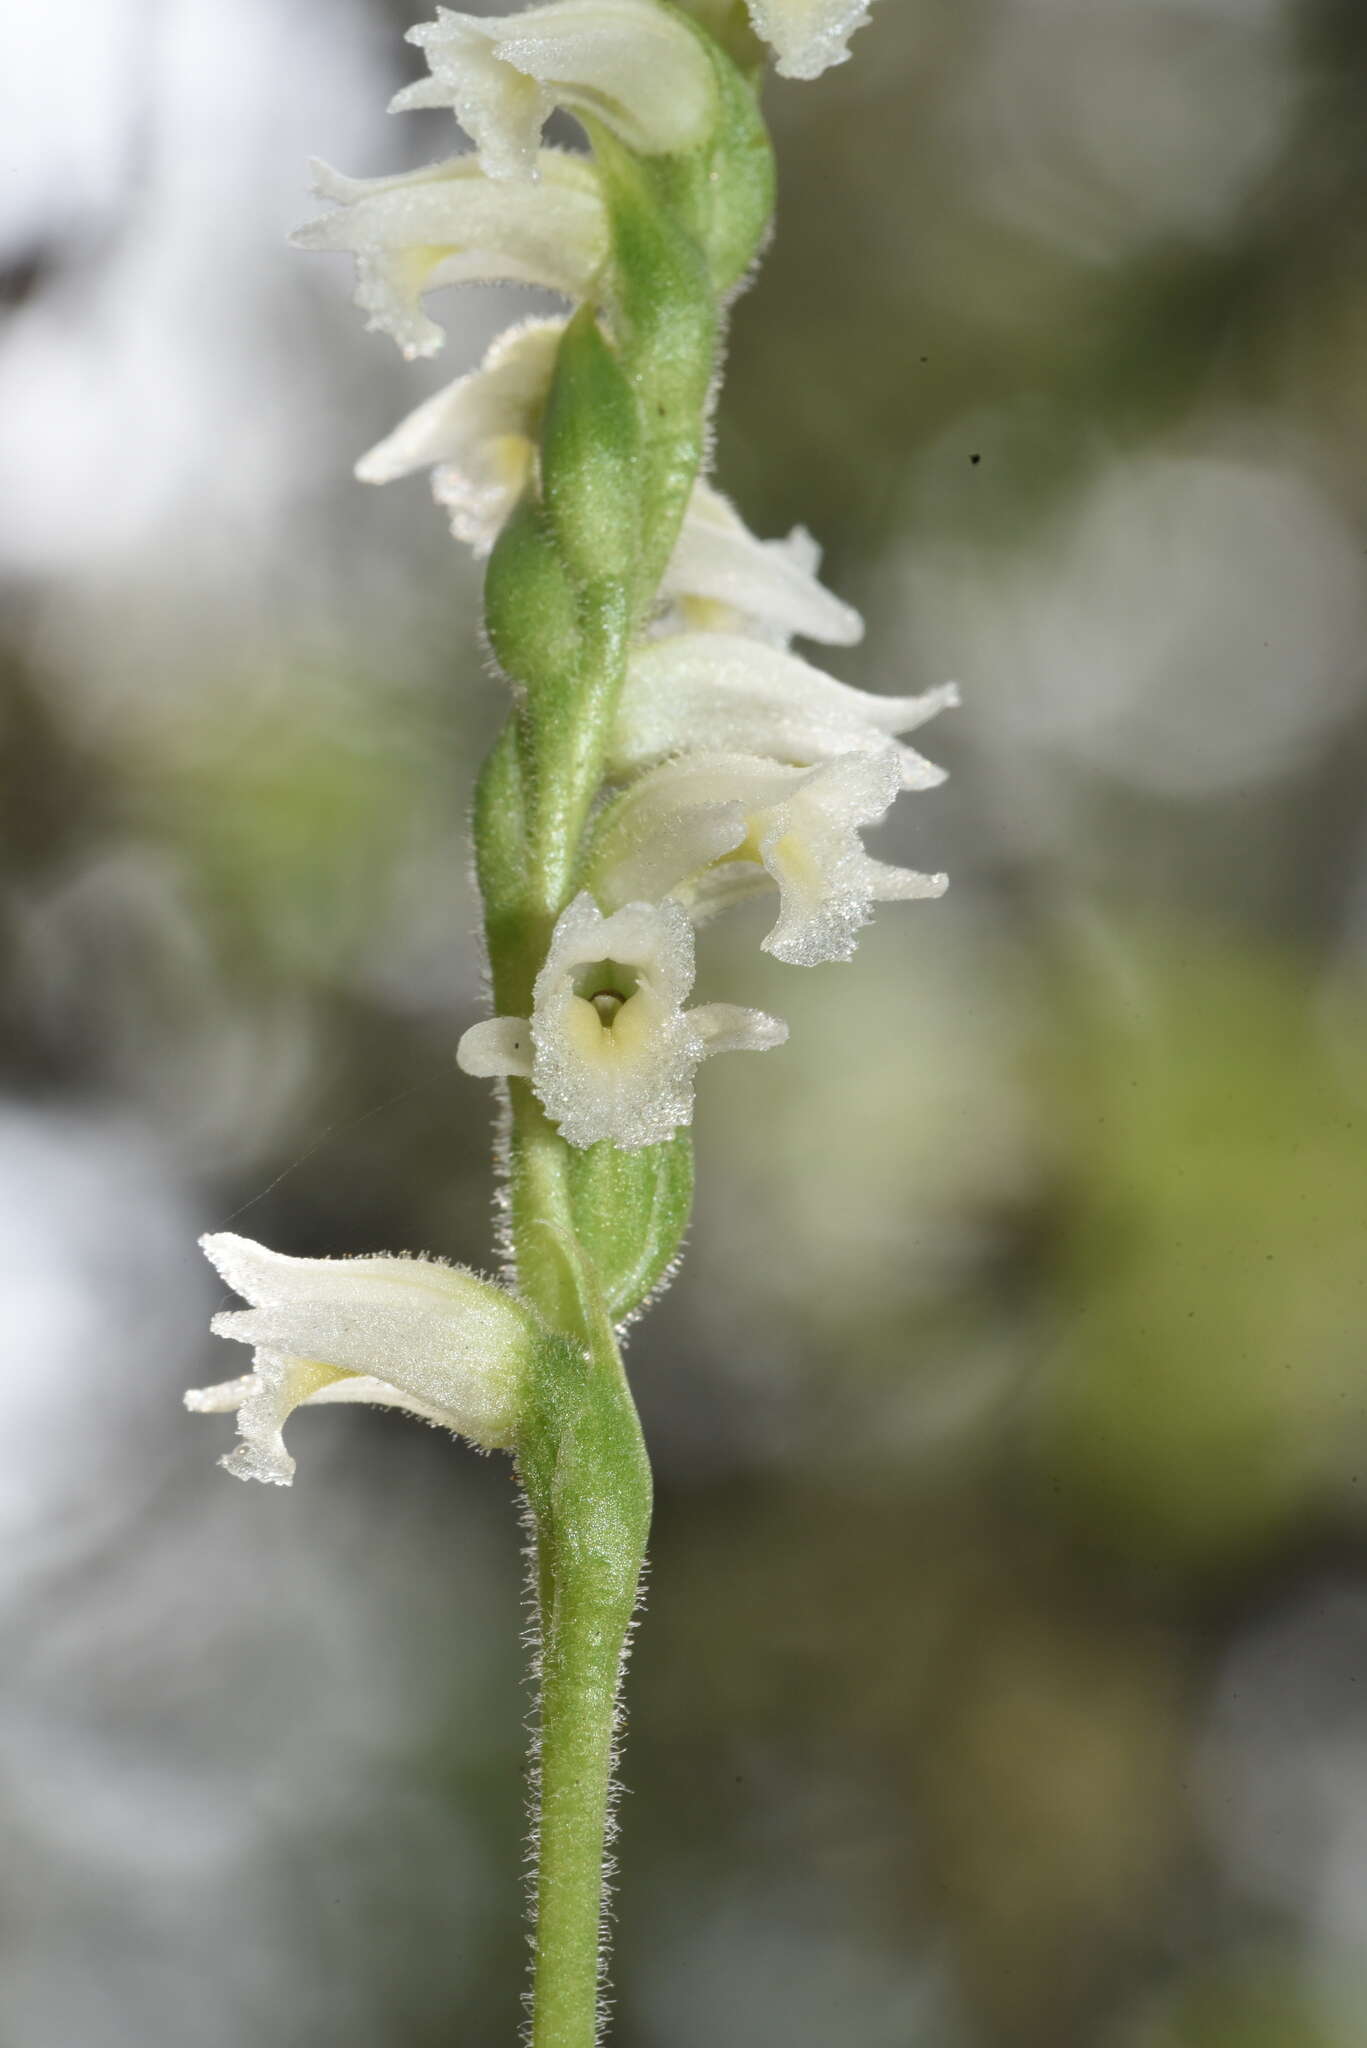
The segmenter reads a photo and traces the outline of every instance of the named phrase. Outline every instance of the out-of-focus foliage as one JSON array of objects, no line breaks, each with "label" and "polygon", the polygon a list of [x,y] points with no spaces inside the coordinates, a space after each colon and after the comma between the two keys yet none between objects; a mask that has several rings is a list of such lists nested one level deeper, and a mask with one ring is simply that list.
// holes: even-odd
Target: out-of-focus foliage
[{"label": "out-of-focus foliage", "polygon": [[[651,1610],[634,1657],[617,1976],[620,2047],[1358,2048],[1367,1926],[1367,974],[1363,207],[1367,16],[1343,0],[879,0],[847,67],[771,95],[783,171],[779,234],[754,291],[738,304],[717,437],[721,480],[761,531],[807,522],[871,629],[843,676],[902,691],[958,674],[966,707],[935,732],[951,783],[908,806],[883,851],[954,875],[943,904],[885,909],[851,967],[789,971],[757,954],[760,917],[704,935],[701,998],[763,1003],[793,1025],[784,1053],[708,1069],[700,1095],[698,1215],[682,1279],[634,1338],[630,1359],[659,1473]],[[234,1489],[177,1394],[229,1369],[203,1332],[218,1297],[193,1238],[227,1223],[298,1253],[410,1248],[490,1261],[488,1100],[450,1058],[481,997],[464,827],[474,770],[502,709],[477,641],[477,580],[417,482],[370,494],[348,472],[424,384],[355,326],[344,271],[284,254],[310,151],[375,172],[451,147],[448,127],[371,121],[407,62],[392,7],[104,3],[72,44],[51,9],[18,9],[7,39],[0,349],[0,1306],[8,1401],[0,1611],[1,2037],[14,2048],[312,2048],[511,2040],[517,2023],[521,1540],[506,1469],[392,1417],[305,1416],[292,1497]],[[448,377],[525,301],[495,291],[452,303]]]}]

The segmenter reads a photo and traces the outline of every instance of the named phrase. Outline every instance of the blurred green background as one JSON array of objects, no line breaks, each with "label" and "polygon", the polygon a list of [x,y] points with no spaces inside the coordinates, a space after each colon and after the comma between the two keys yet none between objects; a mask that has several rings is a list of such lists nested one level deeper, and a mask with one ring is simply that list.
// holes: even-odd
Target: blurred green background
[{"label": "blurred green background", "polygon": [[[905,691],[957,676],[966,704],[929,736],[952,781],[904,803],[877,851],[953,873],[944,904],[885,909],[852,967],[785,970],[757,953],[758,918],[708,936],[701,992],[779,1010],[793,1027],[784,1053],[708,1068],[700,1091],[700,1205],[685,1270],[629,1354],[660,1484],[650,1609],[632,1664],[616,1967],[616,2048],[1352,2048],[1367,2036],[1367,1257],[1367,381],[1367,15],[1357,0],[880,0],[849,64],[812,86],[770,88],[782,177],[778,240],[733,323],[717,470],[759,532],[808,523],[870,634],[829,666],[864,687]],[[179,1390],[233,1370],[206,1327],[220,1296],[193,1239],[229,1225],[298,1254],[413,1248],[487,1262],[491,1099],[451,1059],[482,998],[464,825],[475,768],[503,710],[477,641],[478,580],[417,481],[377,493],[350,481],[353,459],[534,299],[501,290],[450,298],[447,357],[413,368],[359,327],[346,264],[290,255],[310,151],[373,173],[450,151],[450,123],[379,111],[416,68],[404,9],[352,0],[94,0],[81,12],[20,6],[3,27],[0,382],[0,1309],[7,1391],[0,1511],[0,2040],[15,2048],[489,2048],[515,2039],[521,1981],[522,1564],[509,1470],[392,1417],[327,1411],[295,1421],[293,1495],[235,1486],[213,1468],[229,1426],[182,1415]]]}]

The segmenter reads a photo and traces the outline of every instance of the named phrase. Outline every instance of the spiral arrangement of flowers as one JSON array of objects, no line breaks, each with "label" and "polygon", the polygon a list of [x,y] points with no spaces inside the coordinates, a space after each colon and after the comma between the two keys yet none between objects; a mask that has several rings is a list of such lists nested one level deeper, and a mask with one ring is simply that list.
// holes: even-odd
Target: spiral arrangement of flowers
[{"label": "spiral arrangement of flowers", "polygon": [[[604,1871],[622,1663],[637,1599],[650,1511],[650,1472],[619,1351],[621,1333],[674,1268],[689,1213],[695,1073],[709,1054],[779,1047],[787,1026],[756,1008],[691,1002],[697,930],[736,903],[764,896],[774,911],[763,949],[795,967],[849,959],[876,902],[939,896],[947,880],[879,862],[861,841],[899,796],[943,778],[904,738],[956,698],[952,685],[900,697],[856,691],[791,650],[795,639],[847,646],[862,636],[860,616],[818,582],[819,549],[805,530],[759,540],[705,475],[724,320],[770,232],[773,163],[756,96],[768,40],[785,75],[810,78],[841,58],[867,11],[854,0],[696,1],[554,0],[502,19],[448,12],[409,32],[430,69],[393,106],[451,110],[474,148],[411,174],[358,180],[317,165],[314,187],[333,209],[295,235],[299,246],[354,256],[357,305],[412,358],[436,353],[445,338],[426,301],[438,287],[483,279],[539,285],[569,301],[564,316],[514,325],[474,368],[422,404],[356,466],[370,483],[426,468],[456,537],[486,559],[487,640],[512,697],[507,724],[480,778],[473,834],[495,1011],[459,1039],[459,1066],[501,1085],[499,1217],[508,1266],[500,1282],[428,1258],[290,1259],[224,1234],[204,1247],[248,1309],[223,1313],[214,1328],[256,1351],[250,1375],[186,1397],[195,1409],[235,1411],[242,1443],[224,1462],[237,1474],[287,1485],[294,1470],[281,1430],[294,1407],[333,1400],[395,1405],[515,1457],[535,1539],[540,1684],[532,2042],[539,2048],[587,2048],[601,2023]],[[575,116],[591,145],[583,155],[543,146],[542,127],[556,108]]]}]

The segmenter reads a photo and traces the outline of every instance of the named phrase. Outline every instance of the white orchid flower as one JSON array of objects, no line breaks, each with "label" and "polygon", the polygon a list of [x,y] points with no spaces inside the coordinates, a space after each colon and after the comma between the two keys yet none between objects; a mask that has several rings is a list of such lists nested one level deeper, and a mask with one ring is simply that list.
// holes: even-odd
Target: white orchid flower
[{"label": "white orchid flower", "polygon": [[851,753],[805,770],[750,756],[706,752],[686,755],[646,774],[630,786],[604,816],[587,875],[597,898],[608,905],[642,894],[673,895],[696,923],[775,884],[780,896],[779,918],[762,943],[763,949],[788,964],[811,965],[850,958],[875,902],[935,898],[948,887],[945,874],[926,875],[875,860],[864,851],[859,831],[882,820],[903,785],[896,751],[887,743],[880,753]]},{"label": "white orchid flower", "polygon": [[339,1259],[287,1257],[228,1232],[201,1238],[201,1246],[227,1284],[252,1306],[215,1315],[213,1333],[255,1346],[253,1371],[245,1377],[185,1394],[186,1407],[202,1413],[235,1411],[242,1443],[220,1461],[234,1476],[290,1485],[296,1465],[283,1444],[282,1426],[296,1406],[358,1401],[403,1409],[487,1448],[506,1447],[514,1442],[524,1370],[534,1334],[528,1311],[502,1288],[467,1270],[423,1258],[384,1256]]},{"label": "white orchid flower", "polygon": [[[356,464],[359,479],[380,484],[431,466],[434,497],[448,511],[453,533],[482,556],[488,553],[534,472],[538,435],[565,320],[548,318],[517,325],[496,339],[479,367],[431,396]],[[802,527],[783,541],[762,541],[753,536],[728,500],[710,485],[700,481],[692,492],[676,548],[660,589],[685,625],[735,633],[753,631],[784,646],[795,634],[830,644],[855,644],[863,634],[860,614],[823,588],[816,576],[821,551]]]},{"label": "white orchid flower", "polygon": [[[698,747],[769,756],[792,765],[809,766],[850,752],[885,752],[891,736],[912,731],[960,700],[956,684],[945,684],[915,696],[888,697],[862,692],[831,677],[791,654],[745,636],[691,631],[646,643],[633,654],[610,749],[610,772],[617,778]],[[927,789],[945,781],[945,772],[907,745],[894,747],[904,788]]]},{"label": "white orchid flower", "polygon": [[693,490],[673,555],[662,582],[661,596],[674,600],[679,622],[688,629],[753,635],[783,649],[794,636],[829,644],[853,645],[863,637],[864,625],[859,613],[829,592],[817,579],[822,550],[805,528],[795,528],[785,540],[761,541],[751,534],[729,499],[703,480]]},{"label": "white orchid flower", "polygon": [[540,422],[565,321],[533,320],[505,331],[490,347],[480,367],[437,392],[356,463],[359,480],[381,484],[431,465],[433,496],[448,511],[453,535],[486,556],[526,486],[533,468]]},{"label": "white orchid flower", "polygon": [[692,1121],[694,1071],[701,1060],[717,1052],[767,1049],[785,1042],[788,1027],[760,1011],[720,1003],[683,1009],[694,980],[694,941],[691,921],[677,902],[630,901],[606,918],[588,893],[581,893],[560,916],[534,989],[532,1019],[496,1018],[474,1025],[461,1039],[456,1057],[464,1071],[480,1077],[525,1077],[567,1141],[578,1148],[606,1140],[627,1151],[658,1143]]},{"label": "white orchid flower", "polygon": [[537,156],[538,185],[500,183],[486,176],[475,156],[460,157],[396,177],[352,179],[317,161],[312,167],[315,192],[338,203],[339,210],[299,228],[290,239],[300,248],[353,253],[357,266],[356,302],[368,316],[368,326],[391,334],[407,358],[431,355],[442,346],[443,330],[422,311],[421,296],[442,286],[466,282],[505,280],[541,286],[576,300],[585,295],[608,250],[606,216],[594,169],[585,157],[544,149]]},{"label": "white orchid flower", "polygon": [[746,0],[755,32],[774,47],[779,74],[798,79],[811,79],[847,58],[849,37],[869,20],[866,0]]},{"label": "white orchid flower", "polygon": [[391,111],[449,106],[473,140],[487,174],[496,180],[537,176],[540,129],[556,106],[610,126],[632,149],[648,154],[689,150],[705,138],[712,118],[714,89],[711,71],[698,38],[654,0],[557,0],[551,4],[506,17],[482,17],[439,8],[436,21],[410,29],[407,39],[423,49],[432,75],[402,90],[391,103]]}]

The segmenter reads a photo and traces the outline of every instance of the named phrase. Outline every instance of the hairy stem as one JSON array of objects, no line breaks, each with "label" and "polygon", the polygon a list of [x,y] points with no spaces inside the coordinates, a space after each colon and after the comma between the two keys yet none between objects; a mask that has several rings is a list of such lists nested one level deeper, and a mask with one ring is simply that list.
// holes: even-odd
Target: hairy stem
[{"label": "hairy stem", "polygon": [[[480,779],[475,835],[495,1000],[500,1014],[527,1019],[556,920],[573,895],[584,835],[601,792],[632,644],[647,625],[701,465],[724,306],[760,247],[772,209],[772,159],[750,82],[713,42],[700,36],[716,84],[713,134],[688,157],[637,156],[597,122],[585,119],[610,226],[611,252],[595,302],[583,304],[564,330],[543,418],[537,472],[493,549],[484,593],[490,646],[517,691],[517,708]],[[531,2048],[593,2048],[601,2018],[605,1874],[620,1677],[642,1571],[651,1507],[650,1469],[612,1322],[635,1309],[676,1253],[686,1221],[692,1174],[686,1139],[629,1153],[598,1146],[573,1154],[524,1079],[511,1081],[507,1160],[508,1227],[520,1291],[548,1328],[516,1451],[535,1541],[541,1679]]]},{"label": "hairy stem", "polygon": [[556,1233],[550,1255],[563,1257],[565,1289],[579,1299],[592,1335],[585,1352],[568,1344],[546,1363],[518,1458],[535,1532],[540,1639],[539,1796],[531,2048],[592,2048],[599,2030],[603,1943],[601,1939],[619,1682],[644,1559],[651,1507],[650,1466],[614,1339],[574,1247]]}]

